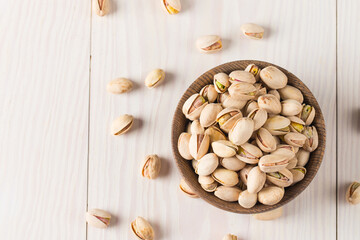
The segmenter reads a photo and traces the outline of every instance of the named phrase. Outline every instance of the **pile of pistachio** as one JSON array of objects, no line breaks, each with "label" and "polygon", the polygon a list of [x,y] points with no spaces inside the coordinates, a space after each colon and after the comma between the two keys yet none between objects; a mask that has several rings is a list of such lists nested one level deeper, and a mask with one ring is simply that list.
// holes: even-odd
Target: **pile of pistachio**
[{"label": "pile of pistachio", "polygon": [[[222,200],[232,202],[237,200],[243,208],[251,208],[258,202],[267,205],[274,205],[281,201],[285,192],[285,188],[295,184],[303,179],[306,173],[306,165],[312,152],[318,147],[318,136],[316,127],[311,125],[315,117],[315,108],[303,102],[303,96],[300,90],[287,84],[288,80],[286,75],[273,65],[262,69],[251,63],[245,70],[237,70],[230,73],[217,73],[213,78],[213,83],[202,88],[200,92],[190,96],[184,104],[182,110],[186,118],[190,120],[187,130],[180,135],[178,141],[178,150],[183,159],[190,160],[195,171],[199,176],[198,180],[204,190],[210,192]],[[196,196],[184,182],[180,188],[192,197]]]}]

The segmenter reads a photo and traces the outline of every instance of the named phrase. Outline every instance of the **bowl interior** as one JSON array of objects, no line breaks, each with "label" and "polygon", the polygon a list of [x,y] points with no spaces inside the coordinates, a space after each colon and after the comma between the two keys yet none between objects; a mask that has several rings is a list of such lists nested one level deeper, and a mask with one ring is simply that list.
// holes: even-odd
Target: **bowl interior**
[{"label": "bowl interior", "polygon": [[[320,108],[315,98],[309,89],[295,75],[280,67],[270,63],[260,61],[246,60],[241,60],[223,64],[208,71],[195,80],[183,95],[179,102],[174,115],[172,126],[172,148],[176,163],[183,177],[196,194],[209,203],[221,209],[232,212],[246,214],[253,214],[268,211],[279,207],[289,202],[301,193],[310,183],[315,176],[321,164],[324,153],[326,136],[324,119]],[[319,145],[317,149],[311,153],[310,159],[306,166],[307,172],[303,180],[293,186],[286,188],[284,198],[277,204],[272,206],[268,206],[258,203],[253,208],[249,209],[243,208],[236,202],[226,202],[213,195],[215,194],[204,191],[198,182],[198,177],[195,173],[191,165],[191,161],[186,160],[181,157],[177,149],[177,144],[178,138],[181,133],[186,131],[186,127],[189,120],[185,118],[182,112],[182,107],[185,101],[193,94],[197,93],[206,85],[212,83],[213,77],[216,73],[223,72],[228,74],[232,71],[246,68],[251,62],[262,68],[273,65],[283,71],[288,76],[288,84],[300,89],[304,97],[304,102],[315,107],[316,112],[316,116],[312,125],[316,126],[319,137]]]}]

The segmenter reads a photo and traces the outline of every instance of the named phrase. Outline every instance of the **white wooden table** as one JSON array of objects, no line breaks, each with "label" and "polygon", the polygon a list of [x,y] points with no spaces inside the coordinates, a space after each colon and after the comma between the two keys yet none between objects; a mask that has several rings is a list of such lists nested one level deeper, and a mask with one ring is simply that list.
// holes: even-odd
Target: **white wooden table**
[{"label": "white wooden table", "polygon": [[[353,180],[360,180],[360,140],[360,43],[360,2],[356,0],[309,0],[297,1],[271,0],[182,0],[183,11],[175,16],[168,16],[160,6],[160,0],[112,0],[112,13],[102,18],[91,13],[91,1],[56,0],[10,1],[0,0],[2,8],[0,19],[0,237],[7,240],[83,239],[134,239],[129,227],[131,220],[140,215],[150,220],[156,231],[157,239],[215,239],[221,239],[225,233],[236,233],[241,240],[278,239],[339,239],[348,240],[360,238],[360,206],[348,206],[344,197],[346,187]],[[200,200],[190,199],[178,191],[179,174],[172,157],[170,138],[172,114],[181,95],[194,79],[207,70],[222,63],[241,59],[254,59],[268,61],[286,68],[304,81],[318,99],[326,120],[327,134],[327,146],[324,161],[314,181],[300,196],[286,206],[284,217],[270,222],[255,221],[251,216],[228,213],[215,208]],[[161,178],[154,181],[146,180],[139,175],[139,163],[146,154],[157,153],[164,161]],[[115,217],[111,227],[105,230],[87,228],[84,216],[87,208],[107,209]],[[195,38],[205,34],[219,34],[224,40],[224,51],[211,55],[200,54],[194,47]],[[125,113],[134,115],[136,120],[133,130],[125,136],[114,137],[109,134],[109,125],[114,118]],[[136,83],[135,89],[129,94],[116,96],[106,93],[105,86],[109,80],[123,75]],[[246,22],[253,22],[266,26],[266,37],[260,41],[251,41],[241,36],[240,25]],[[142,84],[146,74],[156,67],[166,69],[166,82],[155,89],[149,90]]]}]

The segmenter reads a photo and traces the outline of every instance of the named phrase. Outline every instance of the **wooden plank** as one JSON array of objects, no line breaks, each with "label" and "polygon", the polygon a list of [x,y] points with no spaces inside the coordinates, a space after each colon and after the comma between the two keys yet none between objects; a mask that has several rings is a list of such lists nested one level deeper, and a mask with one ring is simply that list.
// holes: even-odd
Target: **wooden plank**
[{"label": "wooden plank", "polygon": [[43,1],[39,0],[29,1],[14,0],[1,3],[5,7],[0,17],[0,63],[0,107],[1,111],[0,120],[1,131],[0,138],[0,216],[0,226],[1,238],[17,240],[28,239],[86,239],[86,225],[83,217],[86,210],[88,118],[88,83],[89,75],[90,3],[86,1]]}]

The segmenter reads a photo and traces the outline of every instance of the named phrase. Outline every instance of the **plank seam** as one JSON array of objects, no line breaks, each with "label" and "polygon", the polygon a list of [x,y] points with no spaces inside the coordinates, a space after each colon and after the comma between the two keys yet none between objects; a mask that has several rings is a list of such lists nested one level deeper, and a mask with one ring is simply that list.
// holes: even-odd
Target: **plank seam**
[{"label": "plank seam", "polygon": [[336,114],[336,135],[335,133],[336,137],[336,239],[338,240],[338,203],[339,205],[338,196],[338,0],[335,0],[336,8],[336,69],[335,67],[336,75],[336,106],[335,104],[336,110],[335,109]]}]

